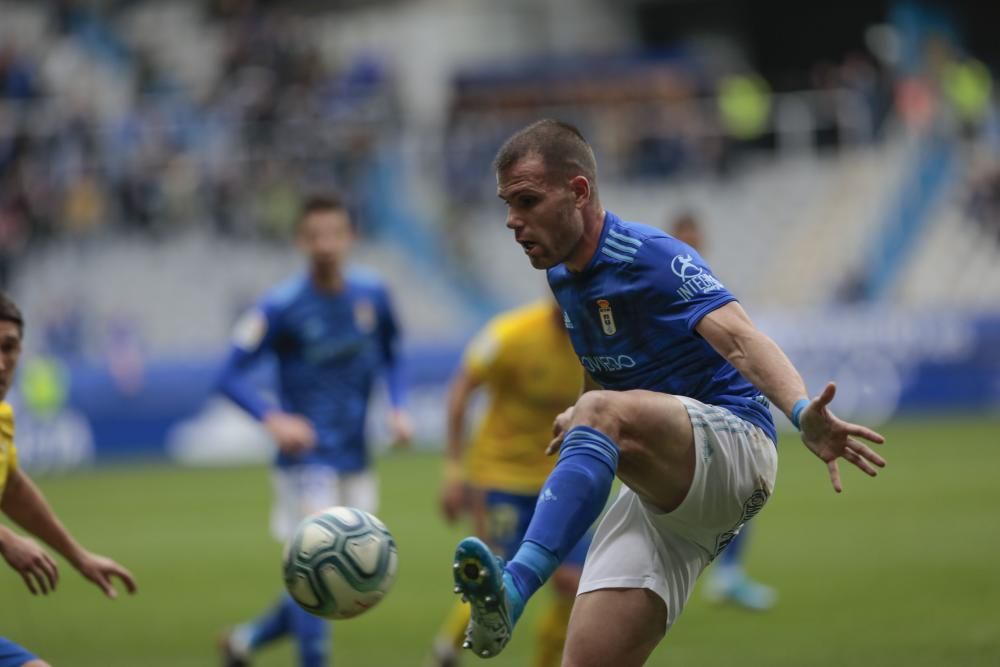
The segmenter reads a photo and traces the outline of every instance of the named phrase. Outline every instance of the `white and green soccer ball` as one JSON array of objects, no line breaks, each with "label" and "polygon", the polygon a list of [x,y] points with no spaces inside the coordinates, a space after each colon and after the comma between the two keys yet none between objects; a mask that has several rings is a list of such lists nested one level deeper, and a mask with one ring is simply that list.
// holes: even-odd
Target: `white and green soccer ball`
[{"label": "white and green soccer ball", "polygon": [[398,554],[392,535],[378,518],[355,508],[337,506],[315,513],[301,522],[286,547],[283,565],[284,582],[291,597],[310,613],[330,619],[346,619],[362,614],[382,600],[394,582],[398,564]]}]

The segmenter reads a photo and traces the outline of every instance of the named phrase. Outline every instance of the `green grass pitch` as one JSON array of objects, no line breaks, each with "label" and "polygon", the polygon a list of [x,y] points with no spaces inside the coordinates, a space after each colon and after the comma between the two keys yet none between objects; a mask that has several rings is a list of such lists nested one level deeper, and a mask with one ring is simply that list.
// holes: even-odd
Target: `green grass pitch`
[{"label": "green grass pitch", "polygon": [[[773,613],[753,614],[707,605],[696,590],[686,612],[650,660],[649,665],[750,666],[1000,665],[1000,420],[955,419],[900,422],[886,428],[889,466],[877,481],[848,471],[842,497],[832,493],[823,467],[789,436],[783,438],[777,491],[758,523],[749,554],[752,574],[780,589],[781,599]],[[14,572],[0,566],[0,633],[22,643],[59,667],[197,667],[216,664],[214,637],[221,628],[252,615],[272,601],[280,589],[280,548],[267,537],[270,485],[265,469],[190,470],[167,466],[129,466],[39,480],[60,515],[85,544],[128,565],[139,579],[140,593],[133,598],[109,602],[62,562],[60,587],[55,596],[32,598]],[[439,622],[450,603],[450,553],[462,530],[446,528],[436,514],[439,460],[429,455],[397,454],[379,462],[384,502],[379,513],[396,536],[400,553],[399,578],[388,598],[368,615],[335,624],[335,664],[345,667],[419,667]],[[535,601],[506,654],[488,663],[498,667],[530,664]],[[262,652],[254,665],[277,667],[295,664],[289,645]]]}]

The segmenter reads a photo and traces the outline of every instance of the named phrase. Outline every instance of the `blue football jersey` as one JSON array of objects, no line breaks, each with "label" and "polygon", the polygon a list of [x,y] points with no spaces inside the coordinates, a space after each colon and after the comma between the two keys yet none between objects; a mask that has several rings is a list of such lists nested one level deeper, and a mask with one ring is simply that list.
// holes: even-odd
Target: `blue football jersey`
[{"label": "blue football jersey", "polygon": [[317,432],[317,447],[297,457],[278,452],[278,466],[308,463],[324,464],[348,473],[366,468],[368,461],[365,432],[368,405],[372,387],[380,371],[386,371],[392,405],[399,406],[404,398],[396,352],[398,326],[385,288],[373,277],[352,273],[347,276],[343,290],[335,294],[317,290],[308,276],[299,276],[272,291],[237,324],[231,353],[219,383],[222,392],[260,420],[270,407],[246,382],[243,373],[263,355],[271,355],[277,360],[278,394],[282,410],[308,417]]},{"label": "blue football jersey", "polygon": [[603,387],[613,390],[643,389],[692,398],[724,408],[761,428],[776,442],[776,432],[768,400],[694,330],[704,316],[735,299],[693,248],[654,227],[624,221],[607,211],[597,252],[582,272],[572,273],[562,263],[547,271],[550,286],[564,314],[564,320],[574,348],[587,372]]}]

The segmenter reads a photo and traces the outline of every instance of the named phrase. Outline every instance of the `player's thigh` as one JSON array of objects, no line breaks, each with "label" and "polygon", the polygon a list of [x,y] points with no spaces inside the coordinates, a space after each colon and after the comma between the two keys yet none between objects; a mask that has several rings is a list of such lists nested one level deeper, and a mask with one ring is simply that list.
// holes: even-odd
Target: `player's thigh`
[{"label": "player's thigh", "polygon": [[662,511],[669,512],[679,506],[686,496],[694,475],[695,465],[694,437],[690,418],[684,404],[675,396],[643,390],[620,391],[594,391],[586,393],[577,401],[570,426],[583,425],[590,426],[602,432],[615,441],[619,448],[618,476],[643,499]]},{"label": "player's thigh", "polygon": [[372,514],[378,513],[378,483],[376,475],[372,472],[366,470],[361,472],[341,474],[337,476],[335,487],[337,495],[336,504],[353,507]]},{"label": "player's thigh", "polygon": [[628,589],[602,589],[580,595],[575,602],[569,623],[562,667],[637,667],[643,664],[664,635],[667,617],[666,605],[660,597],[647,589],[632,588]]}]

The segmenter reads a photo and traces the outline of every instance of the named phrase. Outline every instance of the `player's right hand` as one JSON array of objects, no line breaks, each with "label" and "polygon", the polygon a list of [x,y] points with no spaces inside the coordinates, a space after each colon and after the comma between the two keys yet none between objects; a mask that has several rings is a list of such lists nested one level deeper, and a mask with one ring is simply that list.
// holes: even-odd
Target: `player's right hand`
[{"label": "player's right hand", "polygon": [[18,535],[5,529],[0,539],[0,554],[12,568],[20,574],[29,590],[34,596],[40,592],[46,596],[49,591],[54,591],[59,578],[57,565],[44,549],[33,540]]},{"label": "player's right hand", "polygon": [[840,420],[828,408],[836,393],[836,385],[831,382],[826,385],[822,393],[809,403],[800,416],[801,438],[804,444],[826,464],[834,490],[839,493],[843,490],[838,463],[838,459],[842,458],[872,477],[877,476],[877,469],[885,467],[886,461],[858,438],[882,445],[885,441],[884,436],[866,427]]},{"label": "player's right hand", "polygon": [[442,514],[447,523],[451,524],[460,518],[466,507],[466,487],[464,482],[460,479],[454,479],[452,480],[445,480],[442,484],[440,499],[440,505]]},{"label": "player's right hand", "polygon": [[266,429],[276,441],[278,447],[283,453],[293,455],[301,454],[316,446],[316,432],[311,422],[303,416],[295,414],[274,411],[267,414],[263,423]]},{"label": "player's right hand", "polygon": [[129,594],[135,594],[137,587],[133,575],[125,568],[109,558],[88,552],[84,552],[79,558],[75,564],[82,576],[89,580],[99,587],[108,598],[116,599],[118,594],[113,585],[112,581],[115,577],[122,583]]}]

